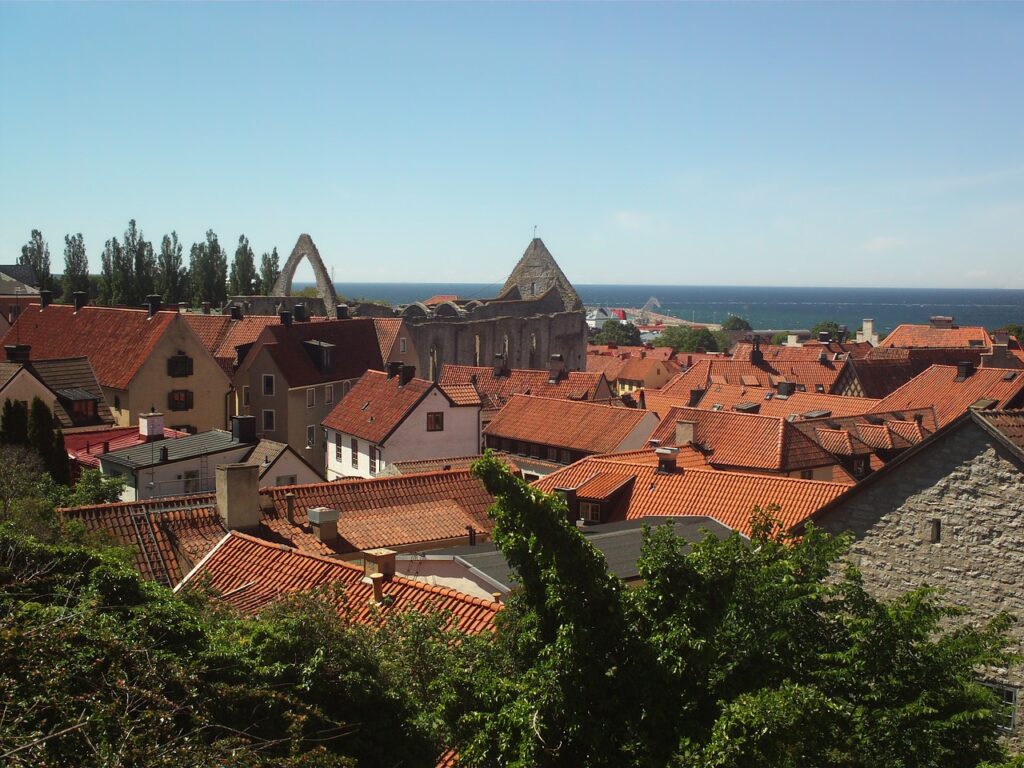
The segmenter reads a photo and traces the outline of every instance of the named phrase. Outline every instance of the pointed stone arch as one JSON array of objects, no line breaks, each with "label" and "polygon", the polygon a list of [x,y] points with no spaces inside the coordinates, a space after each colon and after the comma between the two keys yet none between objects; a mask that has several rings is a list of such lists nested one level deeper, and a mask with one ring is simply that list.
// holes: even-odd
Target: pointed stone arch
[{"label": "pointed stone arch", "polygon": [[324,302],[327,312],[331,313],[338,302],[337,296],[329,274],[311,237],[304,233],[299,236],[296,244],[273,287],[273,296],[290,296],[295,271],[303,258],[307,259],[312,267],[316,281],[318,294]]}]

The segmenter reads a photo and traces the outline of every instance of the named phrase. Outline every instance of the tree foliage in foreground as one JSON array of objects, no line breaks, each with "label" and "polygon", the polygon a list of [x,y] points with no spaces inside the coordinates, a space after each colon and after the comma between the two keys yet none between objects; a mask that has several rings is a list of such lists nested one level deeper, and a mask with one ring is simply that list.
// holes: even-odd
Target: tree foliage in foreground
[{"label": "tree foliage in foreground", "polygon": [[609,319],[604,322],[600,329],[592,338],[592,343],[601,345],[613,343],[622,346],[638,346],[642,343],[640,331],[632,322],[622,322],[616,319]]},{"label": "tree foliage in foreground", "polygon": [[888,603],[869,596],[854,568],[830,578],[849,541],[809,528],[798,541],[783,534],[769,512],[755,511],[753,539],[708,537],[690,548],[666,526],[647,532],[640,567],[642,585],[629,591],[607,572],[603,559],[568,521],[564,502],[518,482],[494,457],[484,457],[473,469],[496,497],[494,537],[523,584],[499,617],[498,654],[472,671],[471,705],[449,711],[465,765],[474,766],[784,766],[973,766],[1003,757],[997,738],[994,696],[973,678],[976,665],[1006,663],[1005,615],[982,629],[945,624],[958,613],[942,605],[934,591],[919,589]]}]

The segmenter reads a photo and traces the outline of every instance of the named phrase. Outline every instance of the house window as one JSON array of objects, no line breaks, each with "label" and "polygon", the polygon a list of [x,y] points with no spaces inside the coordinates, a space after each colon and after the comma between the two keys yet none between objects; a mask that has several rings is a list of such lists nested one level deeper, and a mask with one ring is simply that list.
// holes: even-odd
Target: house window
[{"label": "house window", "polygon": [[113,401],[113,405],[114,409],[120,410],[121,408],[121,403],[119,395],[115,395]]},{"label": "house window", "polygon": [[335,452],[335,461],[340,464],[343,460],[343,450],[342,443],[339,436],[336,436],[336,440],[334,448]]},{"label": "house window", "polygon": [[358,438],[352,438],[350,442],[351,462],[351,467],[358,470],[359,462]]},{"label": "house window", "polygon": [[351,388],[351,381],[346,381],[342,383],[342,396],[347,395]]},{"label": "house window", "polygon": [[87,420],[91,420],[95,418],[97,413],[97,400],[77,400],[71,402],[71,413],[73,421]]},{"label": "house window", "polygon": [[932,519],[930,522],[930,543],[941,543],[941,519]]},{"label": "house window", "polygon": [[250,406],[250,388],[247,384],[242,387],[242,396],[243,406]]},{"label": "house window", "polygon": [[404,337],[399,337],[399,353],[406,353],[407,349],[407,339]]},{"label": "house window", "polygon": [[316,430],[316,425],[307,425],[306,440],[306,449],[312,448],[315,446]]},{"label": "house window", "polygon": [[328,404],[333,403],[334,395],[334,388],[333,384],[325,385],[325,390],[324,401]]},{"label": "house window", "polygon": [[306,407],[311,408],[315,406],[316,402],[316,391],[314,387],[311,387],[306,390]]},{"label": "house window", "polygon": [[167,359],[167,376],[175,378],[187,377],[193,375],[193,359],[190,357],[180,352],[177,354]]},{"label": "house window", "polygon": [[168,393],[168,397],[167,406],[169,411],[185,411],[193,408],[193,393],[188,390],[174,390]]},{"label": "house window", "polygon": [[273,374],[264,374],[262,377],[263,396],[273,396],[275,393],[275,378]]},{"label": "house window", "polygon": [[561,464],[571,464],[572,462],[571,452],[565,449],[561,449]]},{"label": "house window", "polygon": [[853,467],[854,475],[858,477],[863,476],[866,472],[867,468],[867,464],[865,459],[861,458],[855,458],[853,463]]},{"label": "house window", "polygon": [[372,475],[377,475],[380,456],[379,455],[379,449],[375,446],[370,446],[369,451],[369,470]]},{"label": "house window", "polygon": [[1013,687],[982,681],[982,685],[988,687],[996,696],[998,701],[997,708],[997,724],[1000,729],[1008,731],[1016,730],[1016,709],[1017,689]]},{"label": "house window", "polygon": [[271,432],[275,431],[276,414],[274,410],[270,409],[262,410],[262,423],[264,432]]},{"label": "house window", "polygon": [[278,486],[293,485],[297,484],[297,476],[293,474],[291,475],[283,475],[275,477],[275,485]]},{"label": "house window", "polygon": [[427,431],[430,432],[443,431],[444,427],[444,416],[443,412],[427,412]]},{"label": "house window", "polygon": [[547,457],[548,461],[557,462],[558,460],[559,449],[552,447],[548,447]]},{"label": "house window", "polygon": [[600,504],[591,502],[584,502],[580,501],[580,513],[587,522],[594,522],[598,523],[601,521]]},{"label": "house window", "polygon": [[813,470],[808,469],[806,470],[801,470],[800,475],[801,479],[809,480],[813,479]]}]

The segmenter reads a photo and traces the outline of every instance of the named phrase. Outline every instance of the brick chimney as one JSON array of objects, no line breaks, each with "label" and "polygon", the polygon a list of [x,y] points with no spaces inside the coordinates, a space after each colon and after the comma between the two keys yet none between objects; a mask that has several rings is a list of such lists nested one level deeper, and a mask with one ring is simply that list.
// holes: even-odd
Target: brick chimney
[{"label": "brick chimney", "polygon": [[138,418],[139,432],[140,437],[147,443],[163,439],[164,435],[164,427],[163,414],[152,410],[148,413],[140,413]]},{"label": "brick chimney", "polygon": [[259,466],[255,464],[234,464],[218,464],[215,471],[216,502],[217,510],[226,529],[230,530],[255,528],[259,526],[261,517],[258,487],[258,478]]},{"label": "brick chimney", "polygon": [[325,543],[332,543],[339,538],[337,524],[340,516],[338,510],[322,507],[312,507],[307,510],[307,515],[309,522],[318,541]]},{"label": "brick chimney", "polygon": [[675,441],[676,445],[684,446],[691,444],[695,441],[695,421],[688,421],[680,420],[676,422],[675,437]]}]

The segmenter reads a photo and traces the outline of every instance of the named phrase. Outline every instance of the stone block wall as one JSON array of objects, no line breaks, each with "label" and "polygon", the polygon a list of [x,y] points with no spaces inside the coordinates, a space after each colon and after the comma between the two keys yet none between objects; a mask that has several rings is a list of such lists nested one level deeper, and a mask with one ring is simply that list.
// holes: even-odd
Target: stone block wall
[{"label": "stone block wall", "polygon": [[[1024,653],[1024,464],[974,422],[970,420],[945,437],[819,520],[817,525],[830,532],[852,531],[857,538],[849,557],[862,570],[867,587],[878,596],[891,597],[924,584],[940,588],[948,602],[966,608],[970,616],[983,621],[1005,610],[1016,616],[1019,623],[1011,630],[1018,653]],[[1024,752],[1024,666],[1018,665],[1010,669],[988,669],[981,677],[1017,689],[1016,729],[1006,736],[1013,752]],[[933,541],[933,521],[939,521],[938,541]]]}]

